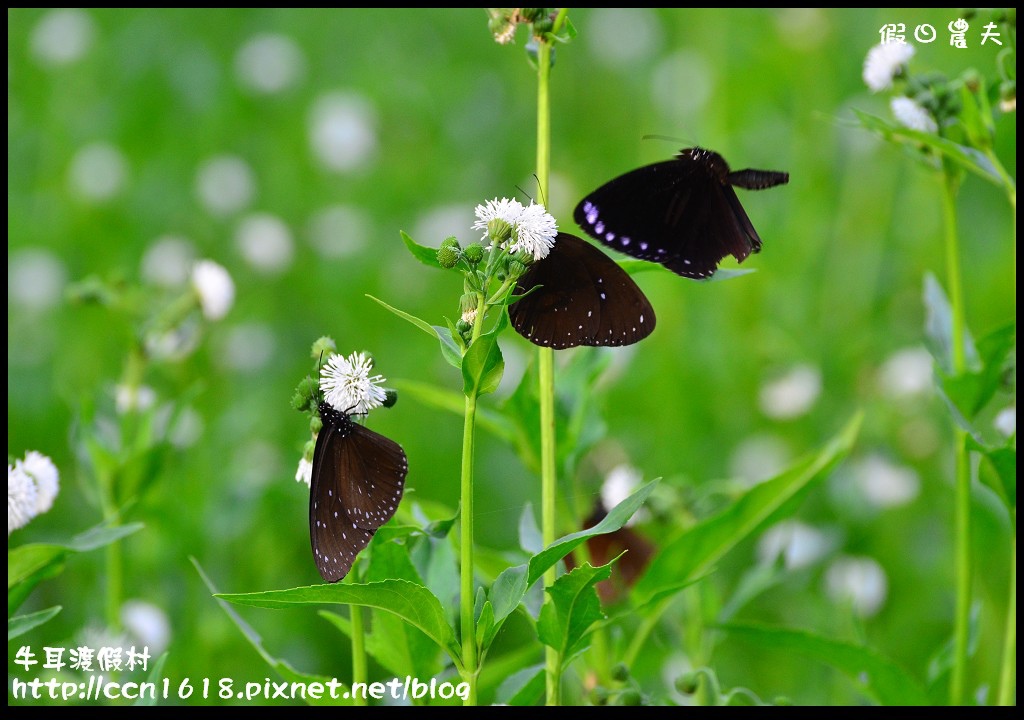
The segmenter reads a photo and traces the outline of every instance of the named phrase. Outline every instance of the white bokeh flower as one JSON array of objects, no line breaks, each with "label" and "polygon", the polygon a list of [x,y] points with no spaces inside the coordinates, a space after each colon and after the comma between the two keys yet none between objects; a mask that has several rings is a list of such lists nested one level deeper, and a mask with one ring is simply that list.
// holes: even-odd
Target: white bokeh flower
[{"label": "white bokeh flower", "polygon": [[152,407],[156,400],[156,392],[150,387],[145,385],[133,386],[119,383],[115,388],[115,408],[119,414],[126,414],[130,412],[144,412]]},{"label": "white bokeh flower", "polygon": [[816,367],[805,363],[794,367],[785,374],[762,386],[759,397],[761,408],[765,415],[774,419],[790,419],[798,417],[808,412],[819,397],[822,387],[821,371]]},{"label": "white bokeh flower", "polygon": [[890,42],[877,45],[871,48],[866,57],[863,68],[863,80],[872,92],[878,92],[891,88],[893,80],[914,55],[915,50],[913,46],[905,43],[895,42]]},{"label": "white bokeh flower", "polygon": [[897,121],[902,125],[910,129],[925,132],[935,133],[938,129],[938,125],[927,109],[909,97],[900,96],[891,98],[890,103],[891,112]]},{"label": "white bokeh flower", "polygon": [[148,650],[151,657],[157,658],[167,649],[171,635],[171,628],[169,620],[165,612],[155,605],[144,601],[135,599],[126,601],[121,607],[120,616],[122,625],[131,639],[137,641]]},{"label": "white bokeh flower", "polygon": [[535,262],[547,256],[553,246],[557,232],[557,225],[555,219],[545,210],[544,205],[532,204],[523,210],[515,224],[516,241],[509,246],[509,252],[526,252],[532,254]]},{"label": "white bokeh flower", "polygon": [[254,172],[246,161],[234,155],[218,155],[205,160],[198,169],[196,179],[196,192],[200,201],[207,210],[217,215],[227,215],[242,210],[250,204],[256,192],[256,182]]},{"label": "white bokeh flower", "polygon": [[833,546],[833,541],[827,534],[812,526],[797,520],[790,520],[780,522],[768,529],[758,541],[757,554],[761,563],[773,563],[779,556],[783,557],[784,565],[787,570],[796,570],[812,565],[829,553]]},{"label": "white bokeh flower", "polygon": [[128,162],[123,153],[113,144],[102,142],[96,142],[81,148],[73,157],[69,170],[69,181],[72,191],[83,200],[95,202],[103,202],[111,199],[120,193],[126,183],[128,172]]},{"label": "white bokeh flower", "polygon": [[879,611],[885,602],[888,591],[888,583],[885,571],[877,561],[868,557],[853,557],[847,556],[836,559],[829,567],[825,576],[825,588],[828,595],[836,602],[850,604],[855,613],[862,617],[871,617]]},{"label": "white bokeh flower", "polygon": [[[612,469],[606,476],[601,488],[601,501],[606,512],[610,511],[634,493],[642,481],[642,472],[638,469],[627,464],[620,464]],[[649,516],[645,508],[641,507],[627,522],[627,527],[646,520]]]},{"label": "white bokeh flower", "polygon": [[325,401],[339,411],[354,414],[367,414],[371,409],[381,406],[386,398],[386,393],[379,385],[386,380],[382,375],[370,375],[372,368],[371,360],[361,352],[354,352],[347,358],[339,354],[332,355],[321,369],[320,386],[325,395]]},{"label": "white bokeh flower", "polygon": [[9,302],[31,311],[41,311],[51,308],[61,301],[63,291],[67,281],[67,270],[61,259],[47,248],[27,247],[9,253],[8,266],[8,292]]},{"label": "white bokeh flower", "polygon": [[897,507],[911,502],[918,496],[920,489],[920,480],[917,472],[911,468],[895,464],[879,454],[872,454],[856,462],[853,466],[853,475],[855,484],[871,505],[880,508]]},{"label": "white bokeh flower", "polygon": [[994,428],[1007,437],[1012,436],[1016,430],[1016,405],[1003,408],[996,416],[993,421]]},{"label": "white bokeh flower", "polygon": [[253,36],[240,48],[235,57],[235,71],[239,83],[248,89],[261,94],[274,94],[287,89],[296,83],[302,74],[305,63],[300,47],[289,37],[277,34],[266,33]]},{"label": "white bokeh flower", "polygon": [[203,260],[195,264],[192,273],[192,283],[199,296],[204,316],[209,320],[215,321],[223,318],[231,308],[234,300],[234,284],[227,270],[212,260]]},{"label": "white bokeh flower", "polygon": [[236,246],[243,257],[253,268],[265,274],[278,274],[284,271],[290,266],[294,254],[292,235],[288,226],[277,216],[267,213],[254,213],[243,218],[238,225],[235,235]]},{"label": "white bokeh flower", "polygon": [[141,272],[147,281],[163,287],[177,287],[184,284],[195,261],[195,254],[193,246],[186,238],[170,235],[159,237],[145,252],[141,262]]},{"label": "white bokeh flower", "polygon": [[515,225],[524,211],[523,205],[516,200],[503,197],[499,202],[497,198],[487,201],[485,205],[477,205],[474,211],[477,219],[470,228],[483,231],[482,241],[488,239],[488,226],[491,220],[499,219],[511,225]]},{"label": "white bokeh flower", "polygon": [[931,389],[933,373],[933,358],[926,348],[918,346],[902,349],[889,356],[879,370],[879,382],[885,394],[895,397],[906,397],[924,393]]},{"label": "white bokeh flower", "polygon": [[8,534],[26,525],[36,514],[38,490],[35,481],[29,476],[20,460],[13,465],[8,464]]},{"label": "white bokeh flower", "polygon": [[315,102],[311,112],[309,124],[310,141],[315,157],[330,170],[338,172],[350,172],[370,165],[378,150],[377,123],[377,112],[370,100],[362,95],[352,93],[332,92],[320,96]]},{"label": "white bokeh flower", "polygon": [[95,24],[90,15],[81,9],[56,9],[48,11],[32,29],[30,40],[32,52],[41,63],[53,67],[72,64],[82,58],[92,46],[96,31]]},{"label": "white bokeh flower", "polygon": [[51,508],[59,490],[59,472],[50,458],[36,451],[28,451],[22,464],[23,470],[34,480],[36,487],[36,506],[33,514],[37,515],[46,512]]},{"label": "white bokeh flower", "polygon": [[307,486],[311,486],[312,463],[304,457],[300,459],[295,477],[296,482],[304,482]]}]

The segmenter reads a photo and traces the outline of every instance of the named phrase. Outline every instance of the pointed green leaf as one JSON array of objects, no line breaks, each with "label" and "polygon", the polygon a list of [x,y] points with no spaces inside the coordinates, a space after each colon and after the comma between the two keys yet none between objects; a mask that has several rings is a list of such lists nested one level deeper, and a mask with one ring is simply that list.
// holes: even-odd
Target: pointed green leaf
[{"label": "pointed green leaf", "polygon": [[[147,675],[146,681],[150,683],[155,687],[158,687],[164,677],[164,667],[168,656],[168,652],[163,652],[151,666]],[[140,692],[138,698],[132,705],[138,707],[157,706],[157,697],[155,693],[152,697],[149,694]]]},{"label": "pointed green leaf", "polygon": [[460,662],[460,653],[454,630],[447,622],[444,610],[439,600],[424,586],[401,578],[361,584],[347,583],[299,587],[290,589],[249,593],[217,594],[218,598],[237,604],[272,609],[286,608],[304,605],[337,604],[358,605],[380,609],[396,615],[424,633],[455,660]]},{"label": "pointed green leaf", "polygon": [[458,369],[461,365],[461,354],[458,347],[447,329],[432,325],[422,319],[398,309],[371,295],[365,295],[379,304],[394,314],[412,324],[427,334],[435,338],[440,342],[442,354],[447,362]]},{"label": "pointed green leaf", "polygon": [[111,527],[102,524],[75,536],[65,544],[29,544],[20,546],[8,551],[8,588],[49,566],[62,562],[66,553],[86,552],[102,547],[138,531],[144,526],[140,522],[131,524]]},{"label": "pointed green leaf", "polygon": [[58,614],[62,608],[61,606],[55,606],[43,610],[25,615],[17,616],[9,618],[8,625],[8,637],[9,641],[19,636],[24,634],[34,628],[47,622]]},{"label": "pointed green leaf", "polygon": [[570,658],[585,647],[585,639],[590,626],[604,618],[595,587],[597,582],[610,578],[611,563],[595,568],[586,562],[557,579],[547,590],[549,598],[542,608],[537,625],[538,636],[542,643],[556,650],[563,667]]},{"label": "pointed green leaf", "polygon": [[500,383],[504,368],[503,358],[495,335],[485,334],[477,338],[468,349],[462,359],[462,371],[464,382],[464,394],[468,397],[475,397],[495,391]]},{"label": "pointed green leaf", "polygon": [[[218,604],[238,628],[249,643],[267,664],[271,668],[283,679],[290,682],[298,682],[308,684],[314,682],[325,683],[333,679],[325,676],[306,674],[298,671],[287,661],[275,658],[265,648],[260,636],[229,604],[219,597],[215,586],[194,557],[190,557],[191,561],[210,593],[216,598]],[[307,697],[306,703],[316,705],[351,705],[351,700],[341,699],[332,699],[327,695],[318,700]],[[343,694],[348,687],[341,683],[339,693]]]},{"label": "pointed green leaf", "polygon": [[433,248],[416,243],[410,236],[403,231],[399,231],[404,244],[409,251],[417,260],[423,264],[433,268],[442,269],[437,259],[437,248]]},{"label": "pointed green leaf", "polygon": [[929,705],[926,693],[917,680],[893,662],[867,647],[823,636],[807,631],[772,627],[754,624],[728,624],[719,628],[730,633],[778,650],[787,649],[808,655],[828,664],[843,672],[870,697],[879,704],[888,706]]},{"label": "pointed green leaf", "polygon": [[544,664],[528,666],[507,677],[500,685],[496,693],[496,700],[510,706],[532,706],[541,702],[545,693],[546,677]]},{"label": "pointed green leaf", "polygon": [[801,460],[775,478],[752,487],[722,511],[697,523],[663,546],[653,559],[645,574],[633,589],[637,602],[643,602],[661,590],[706,572],[732,548],[761,529],[795,511],[804,494],[815,484],[822,481],[849,452],[856,438],[861,422],[859,413],[818,453]]}]

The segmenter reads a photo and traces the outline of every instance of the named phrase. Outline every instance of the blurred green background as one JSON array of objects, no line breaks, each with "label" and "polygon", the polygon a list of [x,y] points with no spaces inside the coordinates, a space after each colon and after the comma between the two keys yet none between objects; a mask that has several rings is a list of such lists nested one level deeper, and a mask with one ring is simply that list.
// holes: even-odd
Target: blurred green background
[{"label": "blurred green background", "polygon": [[[309,345],[325,333],[344,351],[369,349],[388,380],[416,380],[458,390],[461,383],[428,338],[364,297],[368,293],[435,323],[457,315],[458,277],[421,267],[402,247],[399,229],[432,246],[451,233],[470,242],[473,207],[489,198],[534,193],[535,80],[522,45],[495,45],[482,10],[86,10],[8,10],[8,449],[14,458],[33,448],[53,457],[63,476],[55,508],[9,537],[9,546],[67,536],[101,520],[81,486],[82,466],[70,439],[84,403],[111,410],[133,325],[105,309],[68,304],[64,287],[89,276],[172,286],[192,259],[210,257],[230,270],[238,295],[227,319],[204,328],[201,345],[181,361],[156,365],[146,379],[161,403],[184,397],[190,418],[152,491],[127,514],[147,527],[123,542],[126,593],[165,610],[172,628],[167,675],[261,680],[270,672],[211,598],[187,558],[195,556],[222,591],[243,592],[319,583],[309,552],[306,487],[292,480],[308,426],[287,404],[296,383],[310,368]],[[720,151],[733,166],[789,171],[789,186],[740,195],[765,247],[743,265],[758,272],[729,282],[701,284],[656,271],[636,276],[659,314],[652,337],[615,355],[601,391],[609,438],[581,470],[581,485],[596,495],[601,475],[622,461],[686,494],[727,480],[752,483],[821,444],[861,408],[867,413],[856,453],[799,512],[800,521],[827,539],[828,551],[743,610],[741,617],[862,639],[918,674],[950,635],[953,604],[951,431],[947,414],[931,387],[923,339],[922,276],[944,273],[938,176],[853,124],[851,107],[888,117],[887,98],[869,94],[861,78],[862,60],[885,22],[932,23],[941,41],[918,47],[912,66],[956,75],[972,66],[991,76],[997,47],[951,48],[941,40],[952,9],[635,10],[572,10],[579,38],[558,50],[552,76],[553,146],[550,208],[564,230],[575,232],[571,210],[585,193],[616,175],[694,144]],[[1016,318],[1011,212],[1000,190],[971,176],[958,197],[968,324],[977,337]],[[457,505],[461,420],[405,397],[369,424],[402,444],[410,458],[409,500]],[[848,703],[858,697],[843,679],[814,661],[724,639],[712,662],[723,682],[806,703]],[[508,448],[483,432],[478,445],[477,525],[480,544],[499,550],[514,547],[521,505],[539,498],[539,483]],[[976,497],[977,599],[983,620],[974,684],[995,677],[1006,593],[1007,523],[999,504],[980,490]],[[23,611],[63,605],[55,621],[10,644],[9,665],[18,646],[65,643],[102,617],[102,552],[72,557],[63,576],[39,586]],[[244,611],[271,649],[305,671],[346,677],[348,644],[310,611]],[[858,619],[828,592],[829,570],[845,556],[872,558],[886,579],[878,608]],[[656,635],[642,682],[662,689],[678,659],[677,638]],[[503,339],[507,394],[533,356],[532,346],[511,332]],[[729,556],[714,580],[727,590],[759,557],[753,541]],[[997,153],[1015,176],[1015,114],[1000,117]],[[641,139],[650,133],[679,137],[678,143]]]}]

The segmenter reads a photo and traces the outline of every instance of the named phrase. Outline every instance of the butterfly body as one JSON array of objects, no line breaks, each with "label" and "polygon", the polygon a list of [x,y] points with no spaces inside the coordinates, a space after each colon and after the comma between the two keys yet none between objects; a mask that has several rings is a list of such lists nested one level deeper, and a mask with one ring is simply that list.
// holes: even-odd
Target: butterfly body
[{"label": "butterfly body", "polygon": [[523,296],[508,307],[511,323],[518,333],[538,346],[562,349],[581,345],[594,346],[627,346],[648,336],[656,326],[654,310],[640,289],[624,270],[597,248],[577,237],[566,233],[559,233],[548,256],[532,264],[517,283],[514,294]]},{"label": "butterfly body", "polygon": [[320,402],[318,407],[323,426],[317,437],[312,464],[309,513],[311,545],[316,565],[323,579],[328,582],[337,582],[347,575],[359,552],[367,546],[377,530],[393,516],[402,497],[408,466],[406,455],[397,443],[355,422],[349,414],[338,410],[325,402]]},{"label": "butterfly body", "polygon": [[734,192],[733,187],[758,190],[788,182],[788,173],[748,169],[733,172],[722,156],[710,150],[695,147],[681,150],[674,159],[644,166],[613,179],[588,195],[575,208],[574,219],[585,232],[603,244],[636,258],[659,263],[681,276],[697,279],[711,277],[724,257],[731,254],[740,262],[761,249],[762,242]]}]

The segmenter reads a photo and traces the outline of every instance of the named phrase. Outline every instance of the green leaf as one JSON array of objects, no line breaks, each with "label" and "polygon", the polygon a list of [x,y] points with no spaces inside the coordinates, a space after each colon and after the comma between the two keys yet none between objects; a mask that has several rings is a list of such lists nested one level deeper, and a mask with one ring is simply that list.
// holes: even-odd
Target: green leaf
[{"label": "green leaf", "polygon": [[462,371],[464,382],[463,392],[468,397],[475,397],[495,391],[500,383],[504,368],[504,361],[497,340],[497,335],[488,333],[480,336],[473,342],[462,358]]},{"label": "green leaf", "polygon": [[653,481],[640,488],[614,508],[595,526],[560,538],[542,551],[531,557],[528,563],[506,569],[495,580],[489,592],[489,599],[494,606],[496,624],[500,625],[519,604],[528,590],[548,569],[590,537],[613,532],[621,528],[640,507],[654,489],[657,481]]},{"label": "green leaf", "polygon": [[415,258],[423,264],[433,268],[442,269],[437,259],[437,248],[420,245],[413,240],[410,236],[403,231],[399,232],[406,247]]},{"label": "green leaf", "polygon": [[[924,280],[924,294],[923,299],[927,314],[925,332],[927,344],[940,369],[948,375],[952,375],[954,371],[953,350],[952,309],[948,299],[940,284],[931,273],[926,273]],[[980,360],[970,332],[964,327],[964,351],[969,370],[974,371],[980,370]]]},{"label": "green leaf", "polygon": [[862,417],[859,413],[818,453],[801,460],[775,478],[752,487],[722,511],[698,522],[664,545],[652,560],[648,570],[634,588],[634,595],[638,602],[643,602],[662,590],[708,571],[714,564],[739,543],[768,525],[795,511],[804,494],[816,483],[821,481],[850,451],[857,435]]},{"label": "green leaf", "polygon": [[[217,603],[239,629],[250,644],[267,664],[271,668],[283,679],[289,682],[296,682],[307,684],[314,682],[325,683],[333,679],[325,676],[306,674],[296,670],[286,661],[275,658],[266,650],[259,634],[226,602],[218,596],[217,589],[194,557],[190,557],[191,561],[210,593],[217,599]],[[306,702],[312,705],[346,705],[351,704],[351,700],[339,699],[331,699],[328,695],[319,699],[315,699],[307,697]],[[343,694],[348,687],[341,683],[339,693]]]},{"label": "green leaf", "polygon": [[439,600],[424,586],[401,578],[361,584],[348,583],[299,587],[290,589],[249,593],[215,594],[218,598],[236,604],[273,609],[287,608],[305,605],[336,604],[358,605],[380,609],[398,616],[422,632],[450,655],[458,663],[462,661],[453,628],[447,622],[444,610]]},{"label": "green leaf", "polygon": [[968,449],[979,453],[988,461],[988,465],[993,472],[979,471],[979,479],[996,493],[1010,512],[1012,516],[1016,509],[1016,449],[1010,440],[1005,446],[992,448],[980,443],[973,435],[968,435],[966,441]]},{"label": "green leaf", "polygon": [[881,135],[884,139],[915,147],[923,145],[935,153],[946,157],[970,171],[999,186],[1003,187],[1003,181],[999,173],[988,158],[980,151],[953,142],[936,134],[909,129],[889,122],[881,118],[855,109],[854,111],[864,127]]},{"label": "green leaf", "polygon": [[545,668],[542,663],[524,668],[507,677],[499,686],[496,693],[496,700],[510,706],[530,706],[538,704],[544,697],[546,682]]},{"label": "green leaf", "polygon": [[1004,368],[1016,345],[1015,322],[991,333],[978,341],[973,369],[957,375],[948,370],[939,369],[937,379],[940,392],[949,405],[958,423],[969,432],[979,437],[981,433],[973,422],[978,414],[995,395],[1002,385]]},{"label": "green leaf", "polygon": [[26,544],[8,551],[8,589],[20,582],[52,565],[62,562],[66,554],[71,553],[87,552],[107,545],[140,530],[144,526],[140,523],[110,527],[102,524],[75,536],[65,544]]},{"label": "green leaf", "polygon": [[478,655],[482,658],[486,652],[496,633],[496,628],[494,616],[493,607],[490,602],[485,600],[482,607],[479,618],[477,620],[476,635],[478,650]]},{"label": "green leaf", "polygon": [[543,550],[543,537],[532,510],[532,504],[528,501],[524,506],[518,525],[519,544],[522,549],[531,554],[537,554]]},{"label": "green leaf", "polygon": [[596,583],[611,576],[611,563],[595,568],[586,562],[561,576],[547,589],[549,599],[542,608],[537,625],[538,636],[542,643],[556,650],[562,667],[577,653],[585,648],[585,639],[590,626],[604,618],[595,587]]},{"label": "green leaf", "polygon": [[[158,687],[164,677],[163,669],[168,656],[168,652],[163,652],[156,660],[151,667],[147,675],[146,681],[153,684],[154,687]],[[139,692],[139,697],[132,705],[137,707],[156,706],[157,702],[156,692],[153,696]]]},{"label": "green leaf", "polygon": [[61,606],[54,606],[41,611],[9,618],[8,625],[8,639],[9,641],[47,622],[58,614],[62,608]]},{"label": "green leaf", "polygon": [[21,606],[31,593],[34,588],[40,583],[58,576],[63,572],[65,562],[61,560],[50,564],[20,581],[13,587],[8,589],[8,612],[9,618]]},{"label": "green leaf", "polygon": [[430,325],[427,321],[400,310],[367,293],[366,297],[370,298],[394,314],[412,324],[427,334],[435,338],[440,342],[442,354],[447,362],[457,368],[461,367],[462,361],[461,354],[458,347],[447,328]]},{"label": "green leaf", "polygon": [[913,705],[917,706],[929,704],[927,696],[919,682],[896,664],[869,648],[823,636],[807,631],[772,627],[754,624],[728,624],[719,628],[730,633],[759,643],[776,650],[783,649],[796,651],[818,659],[843,672],[871,698],[881,705],[894,706]]}]

